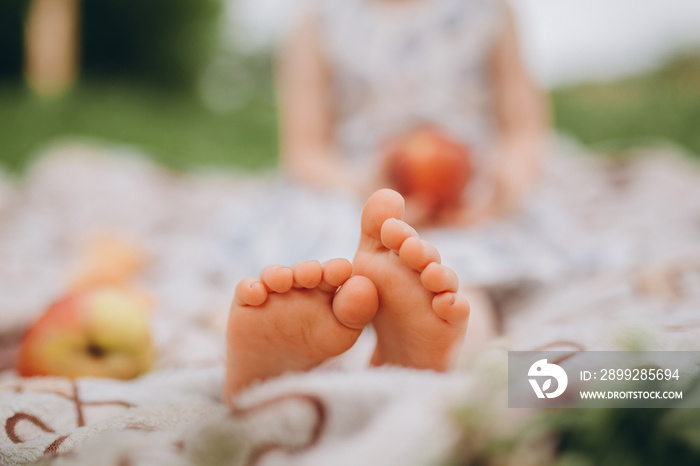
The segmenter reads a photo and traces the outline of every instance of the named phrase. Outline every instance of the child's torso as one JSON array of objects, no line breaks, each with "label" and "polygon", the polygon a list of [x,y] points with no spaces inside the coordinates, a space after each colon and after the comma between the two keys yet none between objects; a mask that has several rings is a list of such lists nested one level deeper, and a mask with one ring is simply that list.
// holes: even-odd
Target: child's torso
[{"label": "child's torso", "polygon": [[492,137],[493,128],[488,77],[488,59],[495,35],[500,25],[501,0],[419,0],[392,3],[369,0],[321,0],[316,6],[323,48],[332,73],[336,114],[335,137],[341,151],[353,159],[364,164],[376,159],[384,143],[416,126],[428,124],[438,127],[454,138],[473,147],[476,153],[482,152]]}]

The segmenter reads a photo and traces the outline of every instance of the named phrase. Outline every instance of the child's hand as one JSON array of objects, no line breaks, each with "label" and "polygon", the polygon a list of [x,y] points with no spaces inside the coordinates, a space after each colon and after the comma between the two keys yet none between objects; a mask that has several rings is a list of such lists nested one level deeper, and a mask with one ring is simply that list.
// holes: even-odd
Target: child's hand
[{"label": "child's hand", "polygon": [[437,227],[442,226],[446,227],[469,226],[480,223],[490,218],[495,216],[491,205],[470,206],[463,204],[459,204],[444,206],[437,210],[430,204],[416,197],[407,197],[405,218],[410,220],[410,224],[419,227]]},{"label": "child's hand", "polygon": [[493,188],[493,194],[489,208],[495,216],[499,216],[506,215],[516,210],[520,205],[530,190],[531,183],[526,174],[522,171],[521,167],[510,163],[506,160],[499,164],[493,174],[492,180]]},{"label": "child's hand", "polygon": [[405,209],[404,220],[415,227],[420,227],[433,225],[440,222],[436,220],[436,214],[429,203],[418,196],[405,196]]},{"label": "child's hand", "polygon": [[505,160],[495,168],[490,176],[491,182],[491,188],[488,193],[484,192],[480,199],[473,199],[469,202],[464,202],[458,205],[445,207],[438,212],[431,215],[432,224],[444,226],[471,226],[508,215],[518,209],[531,189],[531,182],[526,174],[516,166]]},{"label": "child's hand", "polygon": [[470,205],[463,204],[445,207],[432,216],[432,224],[435,225],[450,227],[451,226],[459,226],[463,227],[476,225],[496,216],[493,206],[490,204]]}]

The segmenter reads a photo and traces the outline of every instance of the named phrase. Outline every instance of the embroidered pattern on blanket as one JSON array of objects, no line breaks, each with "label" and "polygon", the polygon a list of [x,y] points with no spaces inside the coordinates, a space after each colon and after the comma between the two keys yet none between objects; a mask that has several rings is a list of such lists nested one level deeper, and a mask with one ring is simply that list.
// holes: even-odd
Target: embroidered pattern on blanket
[{"label": "embroidered pattern on blanket", "polygon": [[[64,379],[27,379],[6,387],[0,387],[0,390],[8,390],[18,394],[25,393],[40,393],[54,395],[65,400],[74,405],[75,411],[75,419],[74,424],[75,428],[87,426],[86,418],[90,417],[89,407],[118,407],[126,410],[135,406],[122,400],[86,401],[81,399],[79,388],[75,381]],[[23,411],[18,411],[6,419],[4,423],[5,434],[10,441],[15,444],[23,443],[45,435],[42,434],[57,434],[51,426],[51,420],[44,421],[37,415]],[[70,434],[64,434],[56,437],[44,450],[44,454],[52,454],[61,453],[60,447]],[[36,432],[35,437],[29,437],[33,429],[20,429],[22,423],[29,423],[37,428],[42,432]]]}]

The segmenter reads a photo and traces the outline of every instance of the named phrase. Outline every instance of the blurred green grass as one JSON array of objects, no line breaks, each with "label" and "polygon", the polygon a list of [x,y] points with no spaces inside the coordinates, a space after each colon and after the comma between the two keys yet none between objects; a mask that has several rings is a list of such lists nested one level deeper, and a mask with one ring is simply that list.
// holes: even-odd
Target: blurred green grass
[{"label": "blurred green grass", "polygon": [[43,146],[57,139],[79,137],[133,145],[141,148],[156,160],[174,169],[187,169],[198,165],[235,166],[250,169],[273,166],[276,161],[277,146],[275,110],[269,99],[254,97],[237,111],[222,115],[210,111],[197,96],[120,83],[94,82],[80,85],[57,100],[48,101],[37,98],[20,83],[0,85],[0,162],[11,171],[21,171],[33,154]]},{"label": "blurred green grass", "polygon": [[[124,81],[89,80],[81,83],[61,98],[53,101],[44,101],[31,94],[22,82],[0,82],[0,165],[11,171],[21,171],[36,151],[59,138],[83,137],[138,146],[168,167],[185,170],[199,165],[240,167],[244,169],[263,169],[276,165],[278,148],[276,112],[269,65],[255,67],[250,97],[242,107],[223,114],[210,111],[194,92],[177,92]],[[552,90],[551,96],[557,129],[600,151],[611,153],[622,151],[657,140],[667,140],[697,155],[700,149],[700,55],[685,55],[677,58],[654,72],[613,82],[582,85]]]},{"label": "blurred green grass", "polygon": [[551,94],[556,127],[560,131],[571,135],[581,142],[605,153],[613,153],[665,141],[676,144],[696,156],[700,155],[700,53],[679,55],[655,71],[613,82],[589,84],[555,89]]}]

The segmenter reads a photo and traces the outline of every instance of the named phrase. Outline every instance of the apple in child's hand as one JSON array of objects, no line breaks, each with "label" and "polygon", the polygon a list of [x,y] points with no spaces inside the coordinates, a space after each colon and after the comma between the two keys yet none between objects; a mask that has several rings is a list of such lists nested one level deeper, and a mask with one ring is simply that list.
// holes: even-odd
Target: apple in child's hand
[{"label": "apple in child's hand", "polygon": [[388,154],[389,177],[395,188],[403,195],[419,197],[430,206],[437,209],[459,204],[464,189],[472,176],[471,156],[468,148],[450,139],[433,128],[423,126],[399,141]]},{"label": "apple in child's hand", "polygon": [[16,368],[20,376],[109,377],[123,379],[133,378],[149,370],[154,360],[154,352],[148,320],[147,304],[129,291],[116,287],[98,287],[75,291],[50,306],[45,312],[28,330],[21,343]]}]

